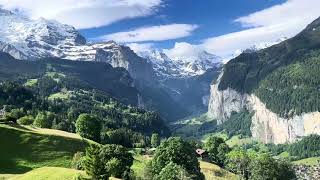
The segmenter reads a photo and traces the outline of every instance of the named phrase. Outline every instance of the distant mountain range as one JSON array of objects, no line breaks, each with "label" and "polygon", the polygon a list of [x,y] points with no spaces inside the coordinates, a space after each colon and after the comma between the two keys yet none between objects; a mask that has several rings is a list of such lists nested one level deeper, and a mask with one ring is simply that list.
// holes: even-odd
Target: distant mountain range
[{"label": "distant mountain range", "polygon": [[128,47],[112,41],[96,43],[89,43],[74,27],[50,20],[43,19],[33,20],[21,15],[6,10],[0,9],[0,51],[7,53],[16,59],[36,61],[41,59],[52,58],[56,58],[77,61],[86,61],[105,62],[110,64],[115,68],[119,67],[126,69],[134,80],[134,87],[140,91],[141,99],[140,106],[150,110],[154,110],[160,112],[167,120],[176,120],[192,114],[196,112],[202,112],[206,110],[208,97],[210,84],[214,77],[202,77],[216,72],[220,72],[221,66],[221,58],[204,51],[200,53],[195,57],[181,57],[177,59],[170,59],[167,55],[160,51],[156,51],[142,52],[137,54]]}]

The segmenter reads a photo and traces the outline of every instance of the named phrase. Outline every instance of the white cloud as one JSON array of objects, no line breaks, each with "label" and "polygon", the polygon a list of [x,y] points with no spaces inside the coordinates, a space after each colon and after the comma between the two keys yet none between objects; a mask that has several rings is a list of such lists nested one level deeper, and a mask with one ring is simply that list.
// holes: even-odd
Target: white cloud
[{"label": "white cloud", "polygon": [[291,37],[295,35],[305,27],[305,26],[293,21],[293,22],[281,24],[272,25],[264,27],[259,27],[246,30],[238,32],[228,34],[217,37],[209,38],[203,42],[203,46],[210,52],[214,52],[218,55],[224,57],[230,57],[242,50],[261,44],[271,44],[274,42],[279,42],[279,38]]},{"label": "white cloud", "polygon": [[302,24],[306,25],[312,21],[320,16],[319,5],[320,7],[320,0],[289,0],[282,4],[271,7],[264,10],[253,13],[247,16],[241,17],[234,21],[239,22],[245,27],[254,27],[267,26],[284,23],[292,21],[298,22]]},{"label": "white cloud", "polygon": [[160,41],[176,39],[184,37],[190,36],[194,30],[198,27],[197,25],[183,24],[171,24],[167,25],[163,25],[139,28],[131,31],[125,32],[120,32],[107,35],[99,37],[96,39],[103,40],[114,40],[118,42],[137,42],[156,41]]},{"label": "white cloud", "polygon": [[320,10],[319,12],[320,0],[289,0],[282,4],[271,7],[261,11],[256,12],[247,16],[236,19],[235,22],[241,23],[242,26],[250,29],[245,30],[216,37],[209,38],[203,41],[203,45],[208,51],[213,52],[222,57],[232,57],[235,53],[255,45],[277,42],[281,38],[290,38],[294,36],[304,29],[307,25],[320,16]]},{"label": "white cloud", "polygon": [[168,57],[174,60],[185,59],[193,59],[197,58],[199,53],[200,53],[204,50],[202,46],[200,45],[194,45],[184,42],[178,42],[180,43],[175,43],[175,46],[171,49],[166,49],[162,50],[168,55]]},{"label": "white cloud", "polygon": [[129,43],[125,45],[129,47],[135,52],[138,53],[143,52],[147,52],[151,50],[153,48],[154,44],[152,43]]},{"label": "white cloud", "polygon": [[0,0],[0,4],[3,8],[11,10],[18,10],[25,13],[29,16],[34,19],[42,17],[48,19],[54,19],[65,24],[69,24],[81,29],[86,28],[98,27],[110,24],[120,20],[150,15],[156,12],[159,7],[163,4],[162,0]]}]

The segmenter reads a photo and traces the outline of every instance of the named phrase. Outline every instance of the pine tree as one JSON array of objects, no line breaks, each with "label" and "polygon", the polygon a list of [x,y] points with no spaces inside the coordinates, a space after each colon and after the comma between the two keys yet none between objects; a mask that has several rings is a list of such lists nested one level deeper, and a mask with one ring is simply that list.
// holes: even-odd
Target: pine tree
[{"label": "pine tree", "polygon": [[99,156],[100,151],[100,147],[97,145],[93,145],[94,144],[90,145],[86,150],[86,157],[84,161],[84,166],[86,173],[92,177],[92,179],[97,180],[101,180],[108,179],[110,175],[106,173],[108,172],[106,171],[104,171],[103,162],[102,164],[101,159]]}]

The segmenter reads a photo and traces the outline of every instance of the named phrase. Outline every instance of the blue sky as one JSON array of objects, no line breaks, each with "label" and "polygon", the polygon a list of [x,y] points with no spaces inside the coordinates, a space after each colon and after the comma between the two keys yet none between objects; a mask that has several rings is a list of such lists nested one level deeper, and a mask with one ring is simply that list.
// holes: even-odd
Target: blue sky
[{"label": "blue sky", "polygon": [[158,48],[171,48],[177,41],[181,41],[195,44],[200,43],[201,40],[206,38],[236,32],[245,29],[240,23],[235,23],[234,20],[240,17],[262,10],[280,3],[286,2],[283,0],[167,0],[163,2],[164,5],[158,9],[156,13],[150,16],[131,19],[122,20],[107,26],[97,28],[93,28],[81,30],[81,33],[88,38],[94,38],[108,34],[124,31],[129,31],[139,27],[148,26],[154,26],[166,24],[172,24],[176,23],[183,24],[195,24],[199,26],[190,36],[176,39],[154,42]]},{"label": "blue sky", "polygon": [[65,24],[73,25],[86,37],[91,41],[105,41],[112,40],[129,46],[136,52],[149,50],[154,48],[163,50],[170,58],[191,56],[200,51],[204,50],[222,57],[228,59],[251,47],[262,47],[279,42],[284,39],[294,36],[320,15],[320,0],[44,0],[0,0],[0,4],[4,9],[17,10],[34,19],[40,18],[53,19]]}]

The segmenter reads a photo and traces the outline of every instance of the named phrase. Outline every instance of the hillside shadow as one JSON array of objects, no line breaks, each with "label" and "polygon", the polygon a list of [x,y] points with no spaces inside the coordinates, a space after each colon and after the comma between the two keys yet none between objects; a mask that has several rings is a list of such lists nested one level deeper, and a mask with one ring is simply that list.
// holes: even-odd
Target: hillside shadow
[{"label": "hillside shadow", "polygon": [[32,131],[31,130],[27,128],[16,123],[12,123],[10,124],[6,124],[12,127],[16,128],[20,130],[28,131]]},{"label": "hillside shadow", "polygon": [[13,160],[7,160],[7,159],[5,160],[1,159],[0,166],[0,174],[22,174],[32,170],[32,168],[20,165]]},{"label": "hillside shadow", "polygon": [[[67,167],[71,160],[73,156],[76,152],[84,152],[84,149],[88,146],[87,142],[70,138],[51,135],[43,135],[31,132],[29,128],[27,132],[16,131],[18,130],[0,126],[0,174],[19,174],[27,172],[35,168],[46,166],[61,167]],[[27,129],[22,126],[15,126],[15,128],[20,129]]]}]

